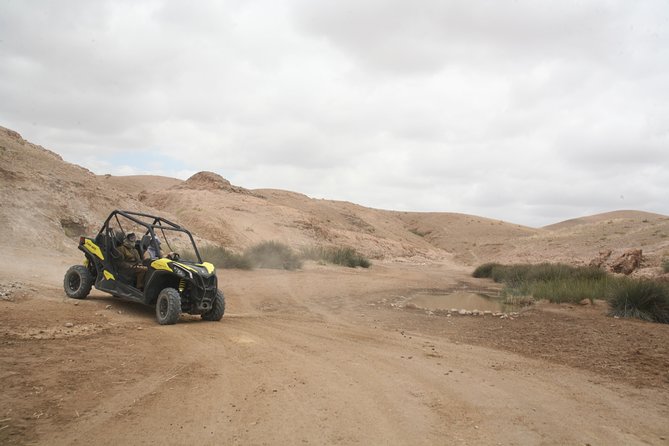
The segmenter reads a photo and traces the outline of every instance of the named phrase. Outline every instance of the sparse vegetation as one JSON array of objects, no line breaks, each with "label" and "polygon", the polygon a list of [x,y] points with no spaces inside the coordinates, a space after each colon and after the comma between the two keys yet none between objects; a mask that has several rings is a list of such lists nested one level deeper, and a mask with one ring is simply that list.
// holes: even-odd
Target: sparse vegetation
[{"label": "sparse vegetation", "polygon": [[569,265],[544,263],[536,265],[527,264],[505,265],[494,263],[486,263],[476,268],[472,275],[479,278],[490,278],[497,282],[505,284],[502,294],[505,303],[526,303],[530,296],[534,299],[546,299],[554,303],[570,302],[575,303],[587,298],[592,302],[596,299],[608,300],[612,315],[623,317],[633,317],[655,322],[669,323],[669,285],[651,280],[637,280],[609,275],[605,271],[592,267],[574,267]]},{"label": "sparse vegetation", "polygon": [[248,259],[252,266],[260,268],[282,269],[293,270],[301,268],[302,264],[301,260],[290,247],[282,243],[274,241],[268,241],[255,245],[244,252],[244,257]]},{"label": "sparse vegetation", "polygon": [[200,253],[203,260],[214,264],[217,268],[230,269],[234,268],[239,269],[248,270],[252,268],[252,265],[249,259],[245,256],[234,252],[226,248],[214,245],[210,245],[200,248]]},{"label": "sparse vegetation", "polygon": [[535,301],[532,295],[518,295],[504,294],[502,299],[502,303],[507,305],[511,305],[520,307],[532,305]]},{"label": "sparse vegetation", "polygon": [[661,263],[662,269],[664,273],[669,273],[669,258],[664,258]]},{"label": "sparse vegetation", "polygon": [[582,278],[578,279],[560,278],[545,280],[538,280],[520,283],[516,283],[514,286],[508,287],[504,290],[504,294],[511,294],[530,295],[537,300],[545,299],[555,303],[575,303],[587,298],[591,303],[596,299],[606,299],[610,293],[610,287],[614,282],[606,279],[592,279]]},{"label": "sparse vegetation", "polygon": [[[351,247],[330,247],[314,246],[302,248],[299,253],[295,253],[289,246],[275,241],[266,241],[247,249],[243,254],[239,254],[223,247],[212,245],[205,246],[200,249],[200,253],[204,261],[212,262],[217,268],[230,269],[234,268],[247,270],[255,267],[260,268],[285,269],[292,270],[302,267],[302,260],[310,260],[321,261],[353,268],[358,267],[367,268],[371,267],[371,262],[361,254]],[[193,253],[192,259],[196,259]]]},{"label": "sparse vegetation", "polygon": [[473,277],[478,278],[492,278],[492,270],[496,267],[501,265],[497,263],[485,263],[476,268],[472,274]]},{"label": "sparse vegetation", "polygon": [[304,259],[327,262],[354,268],[357,267],[369,268],[371,266],[371,262],[354,249],[349,247],[332,247],[312,246],[301,249],[301,254]]},{"label": "sparse vegetation", "polygon": [[654,322],[669,323],[669,289],[666,284],[661,283],[649,280],[632,280],[629,279],[620,281],[615,289],[609,302],[611,315],[625,317],[633,317]]},{"label": "sparse vegetation", "polygon": [[422,231],[416,228],[412,228],[408,231],[418,236],[423,237],[424,237],[430,234],[432,232],[430,231]]}]

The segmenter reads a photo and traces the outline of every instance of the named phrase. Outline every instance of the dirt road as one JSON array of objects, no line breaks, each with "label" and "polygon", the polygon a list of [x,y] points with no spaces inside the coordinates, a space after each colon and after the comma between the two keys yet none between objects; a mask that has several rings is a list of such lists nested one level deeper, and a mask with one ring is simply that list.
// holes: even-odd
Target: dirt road
[{"label": "dirt road", "polygon": [[[551,307],[529,311],[516,320],[494,320],[490,317],[451,317],[393,306],[414,289],[480,286],[463,270],[447,265],[376,264],[371,270],[356,270],[311,264],[301,271],[287,272],[269,270],[220,272],[228,310],[222,322],[212,323],[185,315],[175,326],[157,326],[151,309],[123,302],[95,291],[83,302],[65,299],[58,280],[58,267],[44,275],[46,284],[31,276],[9,277],[10,264],[0,278],[11,298],[0,301],[0,377],[4,386],[0,400],[0,444],[205,444],[271,445],[276,444],[503,444],[627,444],[669,444],[669,382],[666,346],[669,332],[664,326],[608,319],[597,309],[566,311]],[[622,339],[652,333],[638,340],[639,348],[657,347],[650,363],[638,365],[628,362],[625,342],[607,344],[608,335],[594,342],[585,335],[570,338],[568,333],[555,333],[556,345],[548,332],[538,336],[537,325],[546,328],[578,326],[588,333],[614,325]],[[586,311],[587,319],[573,316],[573,312]],[[533,352],[523,345],[539,346],[541,352]],[[596,369],[604,358],[611,367]]]}]

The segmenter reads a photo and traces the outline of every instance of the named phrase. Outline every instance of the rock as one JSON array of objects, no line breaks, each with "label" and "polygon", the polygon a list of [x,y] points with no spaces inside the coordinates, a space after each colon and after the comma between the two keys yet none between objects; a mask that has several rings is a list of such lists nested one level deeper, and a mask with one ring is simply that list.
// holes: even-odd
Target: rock
[{"label": "rock", "polygon": [[586,306],[591,304],[590,300],[586,298],[585,298],[580,301],[579,302],[580,305]]},{"label": "rock", "polygon": [[215,173],[206,171],[202,171],[195,174],[179,185],[174,187],[177,189],[181,189],[223,191],[256,196],[256,194],[249,190],[241,187],[232,185],[228,180]]},{"label": "rock", "polygon": [[482,313],[485,315],[491,315],[493,314],[492,311],[488,310],[487,310]]},{"label": "rock", "polygon": [[220,189],[222,190],[231,189],[232,185],[228,180],[215,173],[206,171],[202,171],[195,174],[189,178],[182,184],[182,188],[198,189],[211,190]]},{"label": "rock", "polygon": [[629,275],[641,266],[642,260],[642,249],[633,249],[627,251],[620,256],[611,263],[610,268],[612,272],[626,274],[624,275]]},{"label": "rock", "polygon": [[64,326],[68,328],[72,328],[74,325],[73,323],[69,322],[65,323]]},{"label": "rock", "polygon": [[106,305],[105,309],[109,310],[112,309],[112,305]]},{"label": "rock", "polygon": [[643,261],[642,250],[640,249],[631,249],[624,252],[619,256],[611,260],[612,250],[600,251],[598,256],[590,261],[589,266],[599,267],[611,272],[628,275],[640,268]]},{"label": "rock", "polygon": [[462,315],[466,315],[467,314],[467,310],[463,309],[460,309],[458,312],[458,314]]},{"label": "rock", "polygon": [[589,266],[600,268],[604,265],[610,257],[613,251],[609,250],[604,250],[606,251],[600,251],[598,257],[595,258],[590,261]]},{"label": "rock", "polygon": [[449,310],[449,312],[454,313],[458,313],[458,309],[454,308],[453,308]]},{"label": "rock", "polygon": [[73,304],[74,306],[78,306],[79,305],[79,301],[75,301]]}]

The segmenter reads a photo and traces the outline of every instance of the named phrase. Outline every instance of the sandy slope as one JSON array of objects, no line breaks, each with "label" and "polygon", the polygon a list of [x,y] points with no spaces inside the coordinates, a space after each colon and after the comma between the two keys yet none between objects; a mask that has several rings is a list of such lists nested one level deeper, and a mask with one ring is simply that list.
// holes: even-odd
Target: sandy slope
[{"label": "sandy slope", "polygon": [[58,155],[24,140],[15,132],[0,127],[0,198],[3,204],[0,214],[0,246],[22,246],[28,242],[64,252],[71,250],[77,236],[93,233],[112,209],[126,209],[157,213],[187,226],[201,239],[240,251],[264,240],[278,240],[296,248],[313,245],[352,246],[372,259],[402,259],[412,262],[427,262],[453,259],[459,263],[472,266],[489,261],[514,262],[562,261],[569,263],[586,263],[603,250],[644,249],[647,267],[658,267],[662,257],[669,254],[669,217],[637,211],[623,211],[575,219],[542,228],[531,228],[477,216],[449,213],[410,213],[372,209],[345,202],[312,199],[299,193],[275,190],[249,190],[231,184],[216,174],[200,173],[186,181],[156,176],[115,177],[108,175],[97,176],[78,166],[64,162]]}]

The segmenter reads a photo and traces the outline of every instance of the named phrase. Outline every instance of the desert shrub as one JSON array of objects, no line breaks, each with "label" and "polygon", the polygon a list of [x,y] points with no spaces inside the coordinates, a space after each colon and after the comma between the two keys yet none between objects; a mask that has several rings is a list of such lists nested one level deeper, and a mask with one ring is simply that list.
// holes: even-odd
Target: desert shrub
[{"label": "desert shrub", "polygon": [[490,277],[496,282],[510,284],[518,284],[526,282],[548,281],[555,280],[599,280],[607,277],[606,272],[594,267],[574,267],[569,265],[544,263],[535,265],[527,264],[502,265],[494,263],[480,265],[474,272],[474,278],[480,273],[480,277]]},{"label": "desert shrub", "polygon": [[664,258],[661,263],[662,269],[664,273],[669,273],[669,258]]},{"label": "desert shrub", "polygon": [[502,303],[507,305],[520,306],[528,306],[534,304],[535,300],[532,295],[522,294],[516,294],[518,295],[507,293],[502,293]]},{"label": "desert shrub", "polygon": [[546,299],[555,303],[561,303],[565,302],[572,303],[576,303],[586,299],[593,303],[595,299],[605,299],[610,293],[610,285],[611,281],[604,279],[587,279],[589,278],[577,279],[562,278],[543,281],[532,282],[530,286],[531,294],[537,299]]},{"label": "desert shrub", "polygon": [[234,268],[247,270],[252,268],[252,265],[249,259],[243,255],[235,253],[226,248],[214,245],[208,245],[199,249],[202,259],[213,264],[218,268],[230,269]]},{"label": "desert shrub", "polygon": [[619,281],[612,294],[609,304],[611,315],[623,317],[633,317],[655,322],[665,323],[669,323],[669,288],[664,284],[658,282],[647,280],[638,280],[627,279]]},{"label": "desert shrub", "polygon": [[503,295],[508,299],[514,297],[531,296],[535,299],[546,299],[552,302],[578,302],[586,298],[592,301],[599,298],[606,298],[610,293],[611,280],[605,271],[592,267],[574,267],[569,265],[544,263],[535,265],[527,264],[503,265],[492,263],[480,265],[473,273],[474,277],[488,277],[499,283],[504,283]]},{"label": "desert shrub", "polygon": [[324,253],[326,248],[319,246],[313,245],[311,246],[305,246],[300,249],[300,255],[302,259],[307,260],[319,261],[324,260]]},{"label": "desert shrub", "polygon": [[355,250],[353,248],[345,247],[341,247],[339,248],[331,248],[326,250],[324,260],[328,261],[332,263],[349,267],[355,267],[359,266],[367,269],[370,265],[370,262]]},{"label": "desert shrub", "polygon": [[505,283],[510,285],[523,283],[527,279],[531,265],[523,264],[518,264],[514,265],[499,265],[492,268],[491,277],[495,282],[501,283]]},{"label": "desert shrub", "polygon": [[317,261],[322,261],[354,268],[359,266],[364,268],[368,268],[371,266],[371,262],[354,249],[349,247],[328,247],[313,246],[303,248],[301,251],[302,258]]},{"label": "desert shrub", "polygon": [[473,278],[492,278],[492,272],[495,267],[501,266],[500,264],[491,262],[487,263],[481,265],[476,268],[472,274]]},{"label": "desert shrub", "polygon": [[267,241],[256,245],[246,250],[244,255],[254,267],[263,268],[280,269],[293,270],[302,267],[302,262],[289,246],[275,241]]},{"label": "desert shrub", "polygon": [[669,323],[669,285],[660,282],[648,280],[634,280],[626,278],[616,278],[597,268],[591,267],[575,267],[567,265],[543,263],[538,265],[522,264],[513,265],[483,264],[474,271],[474,277],[488,277],[505,285],[502,294],[505,303],[513,303],[527,301],[529,295],[535,299],[545,299],[556,303],[569,302],[574,303],[588,298],[591,302],[597,299],[608,299],[611,315],[623,317],[633,317],[656,322]]}]

